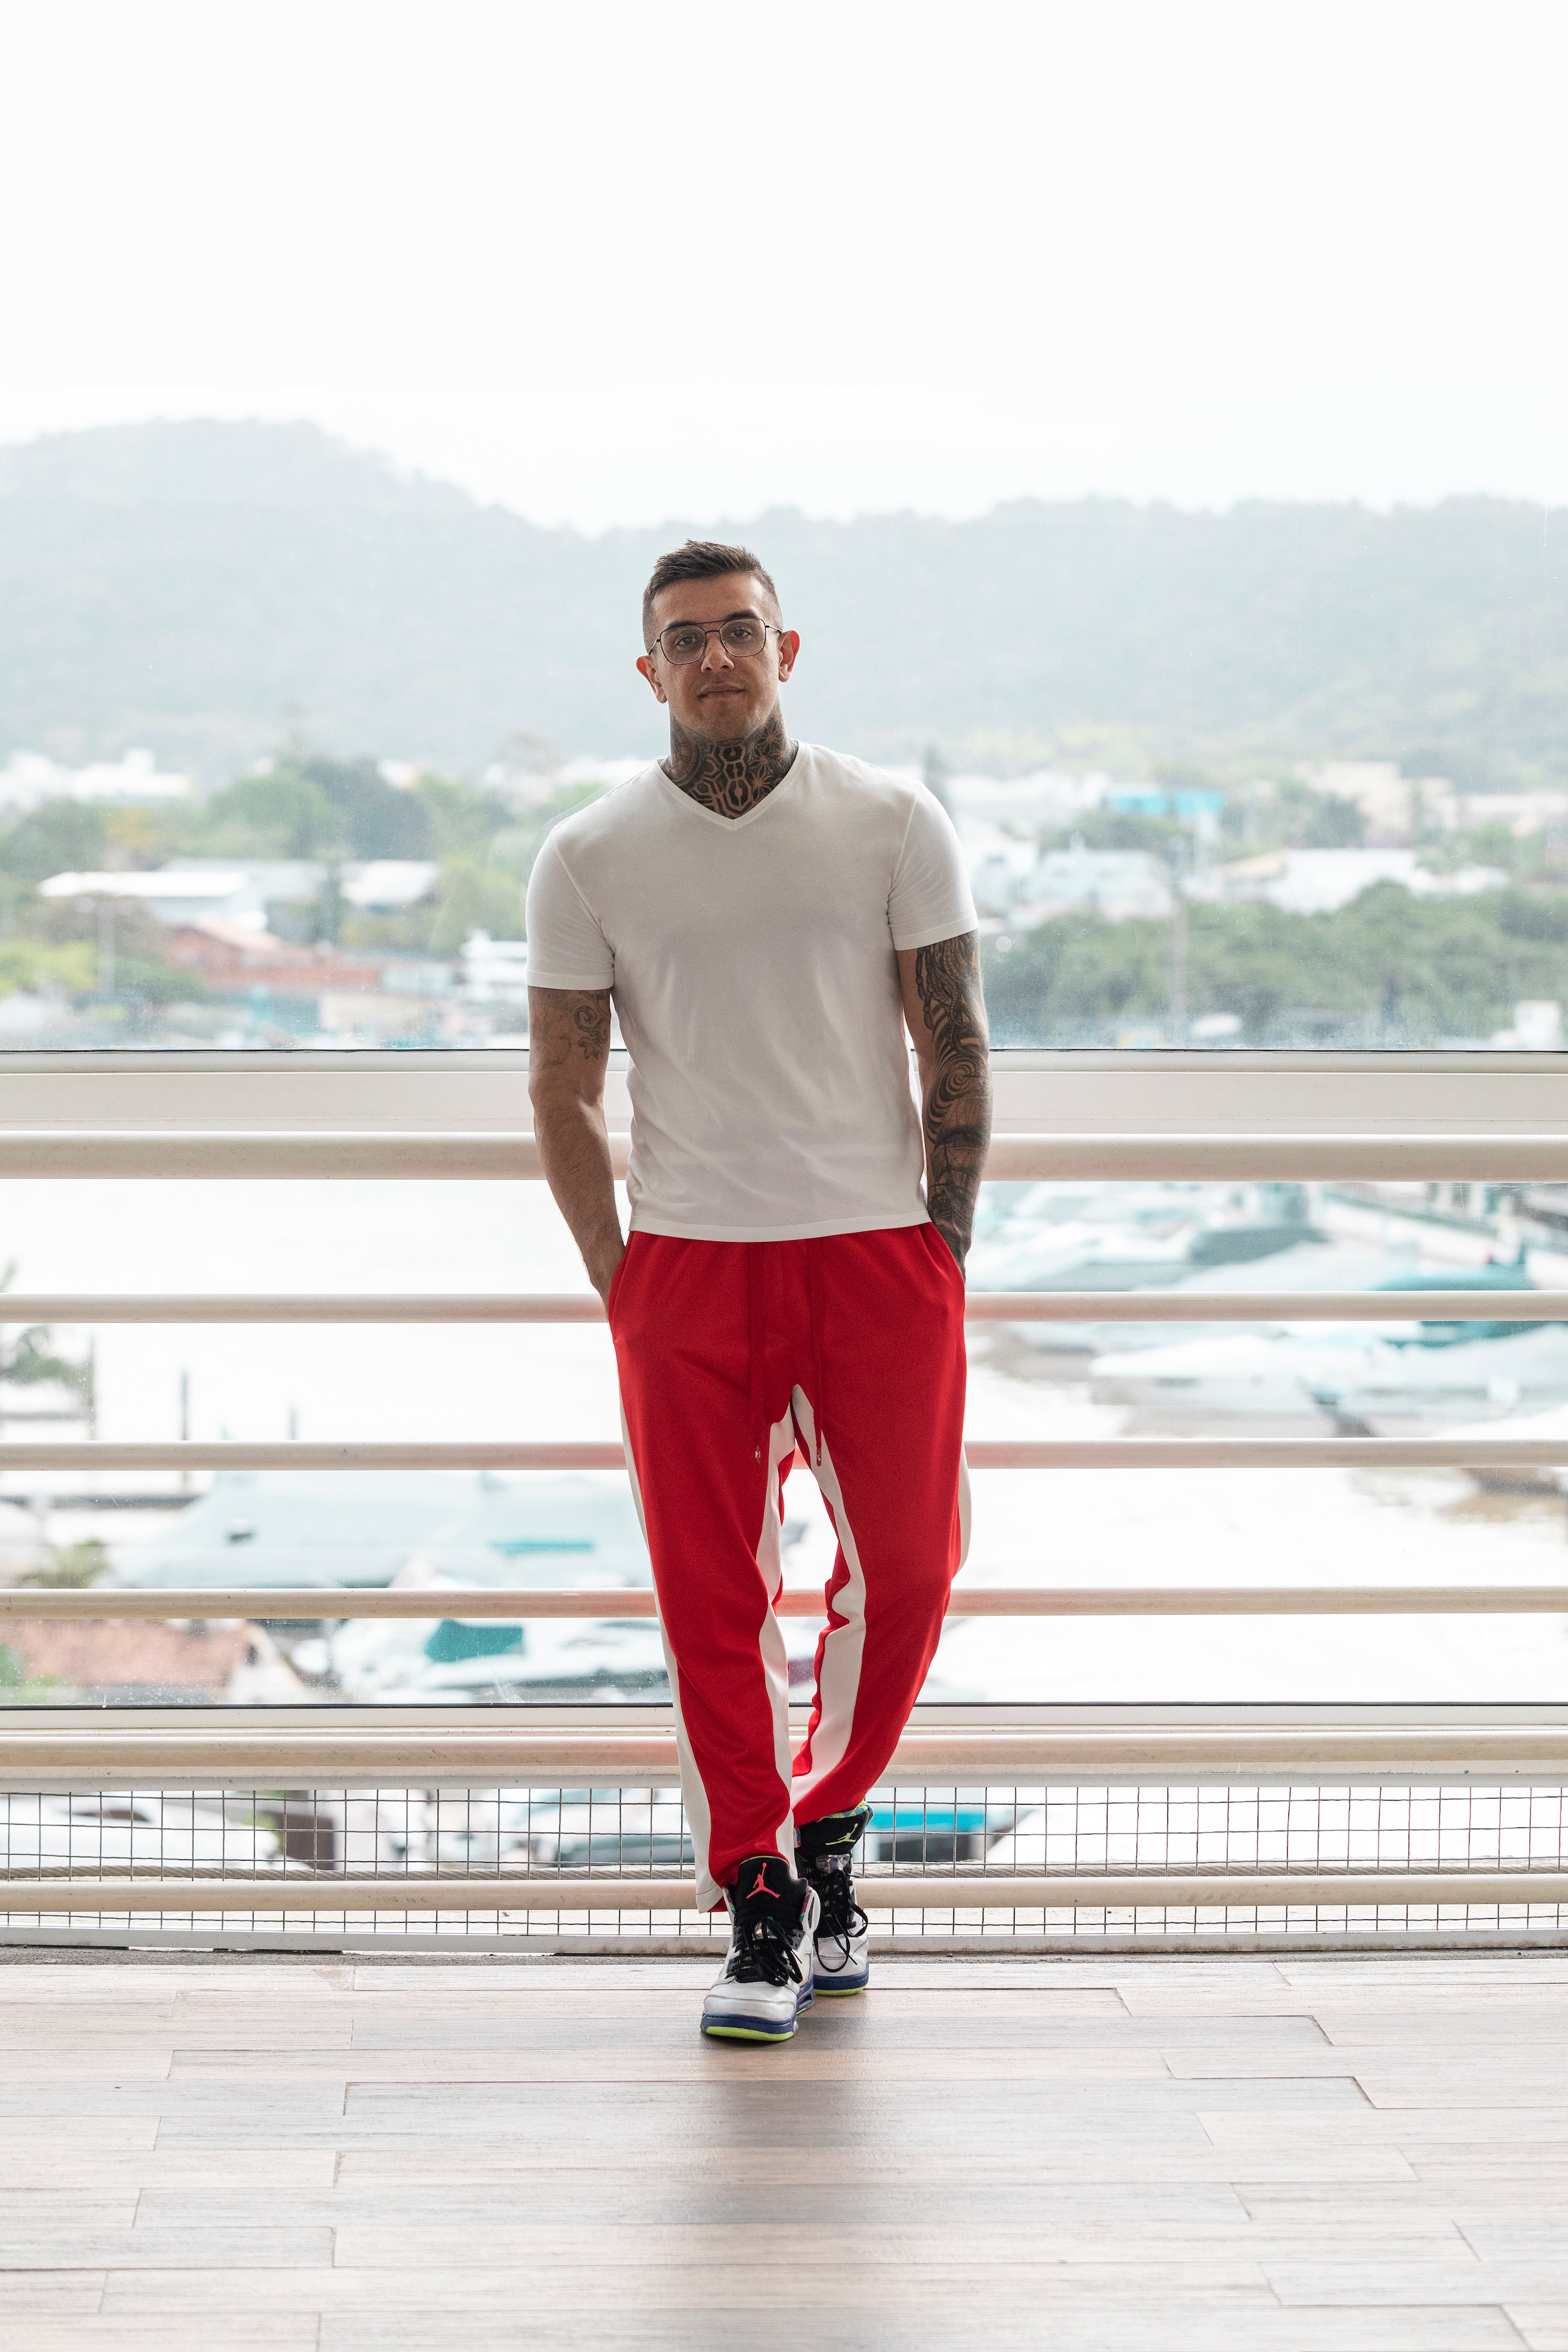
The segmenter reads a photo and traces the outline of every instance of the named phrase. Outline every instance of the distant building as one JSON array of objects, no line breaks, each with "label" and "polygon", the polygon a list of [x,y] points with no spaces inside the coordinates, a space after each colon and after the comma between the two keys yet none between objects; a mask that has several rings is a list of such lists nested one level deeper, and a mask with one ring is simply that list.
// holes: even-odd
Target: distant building
[{"label": "distant building", "polygon": [[192,794],[192,780],[182,774],[159,771],[152,751],[132,749],[116,761],[93,762],[78,769],[68,768],[35,751],[16,751],[0,772],[0,811],[21,813],[53,800],[136,804],[183,799]]},{"label": "distant building", "polygon": [[420,860],[378,860],[342,866],[342,895],[347,902],[365,911],[402,911],[428,897],[439,869],[435,862]]},{"label": "distant building", "polygon": [[279,940],[266,930],[232,924],[215,917],[203,917],[173,925],[163,952],[171,964],[195,971],[208,985],[224,993],[247,992],[260,987],[275,996],[316,997],[325,991],[376,989],[383,984],[380,962],[344,955],[328,945],[304,946]]},{"label": "distant building", "polygon": [[1516,793],[1468,794],[1459,803],[1463,828],[1470,829],[1492,823],[1504,823],[1517,839],[1568,824],[1568,791],[1542,789]]},{"label": "distant building", "polygon": [[1487,1042],[1494,1048],[1557,1052],[1563,1050],[1563,1004],[1556,1000],[1521,1001],[1514,1004],[1512,1027],[1493,1034]]},{"label": "distant building", "polygon": [[1015,837],[992,825],[971,822],[964,826],[963,835],[972,889],[980,915],[1009,921],[1022,900],[1030,894],[1042,853],[1035,839]]},{"label": "distant building", "polygon": [[1216,839],[1225,795],[1216,790],[1169,790],[1095,773],[1074,775],[1053,770],[1011,779],[960,774],[944,779],[945,795],[966,854],[977,909],[986,922],[1025,929],[1070,910],[1090,909],[1109,920],[1170,915],[1173,886],[1163,858],[1146,851],[1089,850],[1076,834],[1065,846],[1041,846],[1087,814],[1098,810],[1180,819],[1200,843]]},{"label": "distant building", "polygon": [[429,956],[404,955],[380,964],[380,986],[384,992],[426,998],[448,996],[453,989],[456,971],[451,961]]},{"label": "distant building", "polygon": [[[258,1695],[269,1700],[304,1698],[306,1689],[289,1671],[266,1630],[245,1622],[184,1626],[150,1623],[34,1622],[21,1619],[6,1625],[6,1646],[15,1653],[26,1681],[59,1686],[52,1696],[63,1703],[121,1706],[216,1705],[253,1703]],[[258,1694],[247,1685],[261,1664],[272,1668],[281,1686]]]},{"label": "distant building", "polygon": [[1102,804],[1112,813],[1135,814],[1156,819],[1173,818],[1189,826],[1194,838],[1206,844],[1218,840],[1226,794],[1216,788],[1186,788],[1166,789],[1154,786],[1114,784],[1106,789]]},{"label": "distant building", "polygon": [[1033,926],[1070,911],[1089,910],[1110,921],[1169,917],[1173,904],[1173,884],[1168,867],[1151,853],[1090,849],[1076,835],[1067,847],[1040,853],[1014,911],[1016,920]]},{"label": "distant building", "polygon": [[526,1007],[528,956],[526,940],[497,940],[482,930],[470,931],[460,951],[461,995],[467,1003]]},{"label": "distant building", "polygon": [[[38,887],[44,898],[100,897],[133,899],[146,906],[158,920],[174,925],[213,915],[232,925],[265,930],[268,904],[309,904],[322,895],[331,869],[321,862],[300,860],[213,860],[181,856],[153,871],[66,872],[49,878]],[[431,861],[384,860],[345,864],[340,869],[342,898],[362,910],[401,911],[428,897],[438,869]]]},{"label": "distant building", "polygon": [[1450,781],[1434,776],[1419,780],[1404,778],[1395,761],[1341,761],[1302,766],[1297,773],[1314,789],[1354,805],[1373,845],[1390,845],[1405,843],[1421,829],[1456,830],[1460,823],[1460,798]]},{"label": "distant building", "polygon": [[1418,864],[1418,852],[1408,847],[1279,850],[1237,861],[1192,878],[1188,896],[1227,903],[1261,901],[1297,914],[1334,912],[1380,883],[1392,881],[1416,896],[1466,896],[1506,887],[1509,877],[1501,868],[1469,865],[1447,877],[1430,873]]},{"label": "distant building", "polygon": [[1008,780],[977,774],[950,774],[943,778],[943,798],[965,843],[973,830],[1005,833],[1013,836],[1031,836],[1061,832],[1085,814],[1100,807],[1109,793],[1120,788],[1102,774],[1079,776],[1055,771],[1039,771]]},{"label": "distant building", "polygon": [[142,904],[160,922],[172,925],[188,924],[203,917],[215,917],[236,928],[260,931],[266,929],[265,902],[242,872],[231,866],[191,870],[64,872],[46,879],[38,887],[38,895],[46,899],[114,898]]},{"label": "distant building", "polygon": [[179,856],[167,861],[161,871],[166,874],[238,874],[261,904],[310,904],[321,895],[330,870],[324,863],[308,860],[217,859]]},{"label": "distant building", "polygon": [[1401,845],[1419,832],[1469,830],[1500,822],[1518,838],[1568,824],[1568,790],[1543,788],[1515,793],[1460,793],[1449,780],[1441,777],[1405,778],[1394,761],[1346,761],[1303,767],[1297,772],[1313,788],[1355,804],[1373,845]]}]

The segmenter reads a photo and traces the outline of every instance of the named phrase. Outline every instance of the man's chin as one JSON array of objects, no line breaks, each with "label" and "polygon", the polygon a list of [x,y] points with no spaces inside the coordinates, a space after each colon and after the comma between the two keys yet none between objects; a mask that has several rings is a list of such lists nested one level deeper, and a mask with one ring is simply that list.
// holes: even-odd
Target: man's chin
[{"label": "man's chin", "polygon": [[761,724],[767,713],[755,711],[746,699],[725,697],[700,705],[695,719],[689,723],[691,731],[716,744],[742,740]]}]

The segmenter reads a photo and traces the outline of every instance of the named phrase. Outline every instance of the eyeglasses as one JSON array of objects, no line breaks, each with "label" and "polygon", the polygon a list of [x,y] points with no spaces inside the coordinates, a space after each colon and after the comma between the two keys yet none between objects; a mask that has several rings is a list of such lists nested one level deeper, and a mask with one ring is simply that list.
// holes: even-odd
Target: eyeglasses
[{"label": "eyeglasses", "polygon": [[746,616],[738,616],[712,628],[694,624],[675,624],[662,631],[646,649],[651,655],[656,646],[663,651],[666,660],[673,666],[689,666],[704,659],[709,637],[717,634],[726,653],[732,657],[747,657],[764,651],[768,631],[782,635],[782,629]]}]

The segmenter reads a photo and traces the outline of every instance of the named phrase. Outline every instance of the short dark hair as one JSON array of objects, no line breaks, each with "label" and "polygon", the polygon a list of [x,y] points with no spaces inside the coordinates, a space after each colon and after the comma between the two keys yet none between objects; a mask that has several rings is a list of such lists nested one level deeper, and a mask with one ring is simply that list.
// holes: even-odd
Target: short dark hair
[{"label": "short dark hair", "polygon": [[661,555],[655,563],[643,595],[642,614],[645,646],[650,645],[655,600],[662,590],[682,583],[710,579],[731,573],[753,574],[769,594],[782,618],[782,609],[773,580],[754,553],[743,546],[689,540],[681,547]]}]

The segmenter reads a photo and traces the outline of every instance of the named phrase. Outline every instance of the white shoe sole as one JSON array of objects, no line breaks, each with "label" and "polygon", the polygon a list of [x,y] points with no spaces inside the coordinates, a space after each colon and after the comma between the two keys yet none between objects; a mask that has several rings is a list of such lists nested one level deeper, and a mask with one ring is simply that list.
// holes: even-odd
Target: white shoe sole
[{"label": "white shoe sole", "polygon": [[813,2003],[814,1985],[808,1981],[798,1992],[794,2015],[786,2021],[759,2013],[748,2013],[739,2010],[704,2012],[700,2029],[705,2037],[759,2042],[781,2042],[795,2036],[801,2013]]},{"label": "white shoe sole", "polygon": [[869,1971],[868,1962],[857,1971],[845,1970],[837,1972],[826,1969],[815,1976],[815,1989],[825,1997],[841,1997],[863,1992],[868,1986]]}]

